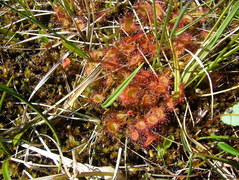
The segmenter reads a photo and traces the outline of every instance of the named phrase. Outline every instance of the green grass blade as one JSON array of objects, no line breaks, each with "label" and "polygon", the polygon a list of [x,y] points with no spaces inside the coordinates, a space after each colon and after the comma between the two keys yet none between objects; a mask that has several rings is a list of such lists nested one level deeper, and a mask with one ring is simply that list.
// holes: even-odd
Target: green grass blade
[{"label": "green grass blade", "polygon": [[[164,21],[162,22],[164,22],[162,30],[161,35],[160,41],[158,49],[160,50],[158,50],[160,53],[163,44],[166,38],[165,39],[167,32],[167,27],[169,23],[169,20],[171,15],[173,4],[173,0],[170,0],[168,4],[168,8],[166,12],[166,16]],[[155,63],[155,62],[154,60],[153,67]],[[159,53],[158,56],[160,55]]]},{"label": "green grass blade", "polygon": [[156,49],[157,53],[156,54],[153,62],[153,66],[154,66],[156,62],[161,66],[163,65],[161,63],[158,59],[160,51],[159,40],[158,31],[157,18],[156,13],[156,9],[155,0],[153,0],[153,7],[154,23],[154,31],[155,37]]},{"label": "green grass blade", "polygon": [[[214,11],[221,5],[222,5],[223,1],[222,1],[217,4],[207,12],[204,14],[200,16],[192,22],[181,28],[177,31],[175,32],[175,36],[178,36],[179,35],[191,27],[195,24],[197,23],[206,16]],[[200,7],[209,3],[210,2],[212,2],[210,1],[208,2],[206,2],[200,6],[196,6],[199,7]]]},{"label": "green grass blade", "polygon": [[[226,58],[236,52],[239,51],[239,47],[236,43],[235,47],[232,47],[234,48],[224,52],[224,54],[222,53],[221,52],[225,50],[223,49],[214,61],[211,63],[209,65],[207,69],[209,70],[207,71],[212,71],[212,70],[214,71],[221,67],[221,66],[218,65],[218,63],[224,60],[228,60]],[[205,74],[203,75],[204,72],[202,71],[198,73],[194,78],[190,79],[190,81],[188,81],[188,84],[192,83],[194,81],[199,77],[201,76],[203,77],[199,80],[198,81],[196,87],[200,84],[205,77],[206,76]],[[228,49],[228,47],[224,48],[227,49]]]},{"label": "green grass blade", "polygon": [[186,136],[184,131],[181,129],[180,132],[180,138],[183,145],[184,150],[188,152],[189,153],[191,153],[192,152],[189,144]]},{"label": "green grass blade", "polygon": [[[224,11],[225,13],[228,12],[228,16],[226,18],[218,28],[217,32],[213,35],[210,41],[206,46],[204,49],[205,49],[200,55],[200,59],[204,59],[208,54],[209,53],[208,50],[212,49],[215,44],[219,38],[220,38],[224,31],[232,20],[233,18],[236,14],[239,8],[239,1],[236,2],[236,4],[234,4],[233,8],[230,12],[229,10],[234,2],[233,0]],[[219,23],[221,19],[222,19],[224,15],[222,14],[217,22]],[[214,27],[218,26],[217,25],[217,23],[216,23]]]},{"label": "green grass blade", "polygon": [[[6,92],[3,92],[3,93],[0,100],[0,111],[1,113],[3,103],[6,95]],[[13,78],[13,76],[11,76],[7,84],[7,86],[9,86]]]},{"label": "green grass blade", "polygon": [[2,171],[4,179],[5,180],[11,180],[11,178],[8,167],[9,167],[9,159],[7,159],[3,161],[2,167]]},{"label": "green grass blade", "polygon": [[[22,8],[23,8],[27,15],[28,16],[34,19],[35,20],[37,20],[35,16],[34,18],[34,16],[30,10],[30,8],[28,4],[29,3],[24,0],[11,0],[11,1],[15,7],[16,6],[19,4]],[[20,15],[21,17],[21,14]]]},{"label": "green grass blade", "polygon": [[39,109],[24,98],[20,95],[10,88],[4,85],[0,84],[0,91],[6,92],[7,93],[15,97],[21,101],[25,103],[37,113],[45,122],[51,130],[55,139],[59,146],[61,146],[60,138],[58,136],[55,129],[50,122],[46,117]]},{"label": "green grass blade", "polygon": [[208,166],[210,166],[212,170],[216,173],[217,173],[217,174],[219,177],[219,179],[224,180],[228,180],[226,176],[222,171],[221,168],[220,168],[217,166],[212,162],[206,158],[204,156],[204,160]]},{"label": "green grass blade", "polygon": [[[42,36],[41,39],[43,43],[49,43],[49,38],[48,40],[47,36]],[[38,31],[39,34],[44,34],[44,33],[40,28]]]},{"label": "green grass blade", "polygon": [[181,82],[181,75],[179,65],[179,61],[177,56],[174,50],[173,44],[169,36],[169,34],[166,34],[166,35],[168,39],[169,43],[172,53],[173,57],[172,56],[173,60],[173,64],[174,78],[174,88],[175,94],[180,94],[181,88],[180,90]]},{"label": "green grass blade", "polygon": [[9,29],[5,30],[7,29],[0,28],[0,41],[2,41],[2,39],[8,40],[9,42],[9,40],[15,42],[16,43],[20,41],[20,40],[13,36],[15,36],[15,33]]},{"label": "green grass blade", "polygon": [[14,32],[9,29],[8,30],[1,28],[0,29],[0,34],[4,34],[6,36],[13,36],[16,34]]},{"label": "green grass blade", "polygon": [[217,136],[214,134],[212,134],[212,135],[204,137],[199,137],[197,140],[212,139],[219,140],[223,139],[232,140],[239,140],[239,138],[230,136]]},{"label": "green grass blade", "polygon": [[87,59],[88,60],[91,58],[85,53],[77,46],[73,43],[69,41],[62,36],[60,35],[55,31],[41,23],[34,17],[30,16],[27,14],[17,10],[17,9],[14,8],[5,3],[3,3],[4,5],[8,7],[13,11],[21,15],[37,25],[41,28],[46,31],[47,30],[52,33],[57,37],[59,37],[62,41],[63,45],[68,49],[72,51],[77,54],[83,58]]},{"label": "green grass blade", "polygon": [[[199,58],[199,59],[203,60],[207,57],[211,50],[218,40],[222,35],[224,31],[232,20],[233,18],[236,14],[239,9],[239,2],[238,0],[235,4],[235,1],[231,1],[229,4],[222,13],[218,20],[212,29],[209,34],[211,34],[210,37],[210,41],[206,42],[204,42],[203,48],[198,56]],[[192,82],[190,78],[191,76],[194,72],[198,65],[198,64],[195,60],[192,64],[186,68],[182,77],[182,82],[187,86]],[[212,33],[219,23],[221,23],[221,24],[218,28],[217,32],[213,34]],[[228,14],[228,15],[222,23],[221,20],[224,16],[227,12]],[[230,12],[229,9],[232,8],[232,9]],[[207,38],[206,38],[205,41],[209,39]],[[198,76],[194,78],[194,79],[198,77]],[[232,6],[233,4],[233,8]]]},{"label": "green grass blade", "polygon": [[[220,57],[219,58],[217,62],[219,62],[224,59],[233,54],[234,53],[239,51],[239,47],[237,44],[237,46],[227,52]],[[211,69],[209,65],[209,71]]]},{"label": "green grass blade", "polygon": [[235,52],[239,51],[238,50],[238,43],[234,42],[239,38],[239,34],[237,34],[227,45],[219,54],[213,63],[210,64],[208,68],[209,70],[213,69],[214,66],[223,60],[227,57],[234,53]]},{"label": "green grass blade", "polygon": [[128,85],[137,73],[140,70],[144,63],[142,63],[128,78],[123,81],[121,85],[116,88],[103,104],[101,105],[104,109],[111,105],[123,91]]},{"label": "green grass blade", "polygon": [[33,120],[33,121],[28,122],[21,130],[18,134],[14,136],[13,140],[13,144],[14,146],[20,141],[22,136],[31,126],[37,122],[37,120]]},{"label": "green grass blade", "polygon": [[223,150],[224,151],[235,156],[239,156],[239,151],[234,148],[228,144],[224,142],[219,142],[218,141],[217,146]]},{"label": "green grass blade", "polygon": [[193,157],[194,156],[190,155],[189,160],[189,166],[187,176],[189,176],[185,179],[188,180],[192,179],[189,177],[192,173],[192,167]]},{"label": "green grass blade", "polygon": [[178,16],[176,21],[171,31],[170,35],[171,41],[175,36],[175,32],[179,25],[182,18],[184,14],[187,10],[187,9],[190,4],[192,0],[189,0],[185,5],[181,11],[180,12],[179,16]]},{"label": "green grass blade", "polygon": [[89,59],[89,56],[85,54],[82,50],[73,43],[65,39],[64,40],[62,43],[65,48],[66,46],[66,48],[74,53],[75,53],[80,56],[86,59]]},{"label": "green grass blade", "polygon": [[224,163],[229,164],[238,169],[239,169],[239,165],[236,161],[232,160],[224,159],[225,158],[220,158],[215,156],[204,154],[197,154],[193,156],[195,157],[199,157],[203,159],[204,160],[207,158],[214,160],[216,160]]},{"label": "green grass blade", "polygon": [[2,140],[3,138],[4,137],[0,136],[0,146],[4,154],[9,155],[11,155],[12,154],[9,149]]},{"label": "green grass blade", "polygon": [[[217,67],[218,63],[226,59],[226,57],[227,57],[234,53],[238,51],[239,49],[238,43],[236,43],[237,39],[239,38],[239,34],[236,35],[236,36],[232,38],[230,42],[227,44],[223,50],[221,50],[219,54],[213,62],[209,64],[208,68],[209,72],[210,70],[214,70],[218,69],[213,67]],[[201,78],[204,79],[205,75]],[[219,65],[218,67],[220,67]],[[200,80],[199,82],[201,82]]]},{"label": "green grass blade", "polygon": [[72,1],[72,0],[70,2],[66,0],[60,0],[62,1],[56,0],[55,2],[59,4],[69,16],[70,17],[74,17],[74,7]]}]

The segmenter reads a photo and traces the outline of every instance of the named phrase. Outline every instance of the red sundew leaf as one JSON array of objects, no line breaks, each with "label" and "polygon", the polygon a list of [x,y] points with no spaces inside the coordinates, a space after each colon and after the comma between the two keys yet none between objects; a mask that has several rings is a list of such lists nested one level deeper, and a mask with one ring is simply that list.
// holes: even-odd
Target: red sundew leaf
[{"label": "red sundew leaf", "polygon": [[107,127],[108,132],[113,134],[118,132],[120,127],[120,124],[113,120],[109,120],[106,124],[106,129]]},{"label": "red sundew leaf", "polygon": [[158,140],[158,136],[153,134],[150,134],[149,131],[146,135],[146,140],[143,145],[145,147],[147,147],[152,144],[152,142],[156,140],[157,138]]},{"label": "red sundew leaf", "polygon": [[133,141],[137,141],[139,138],[139,132],[136,130],[132,130],[131,128],[130,133],[130,137]]},{"label": "red sundew leaf", "polygon": [[142,120],[138,121],[135,125],[136,129],[141,130],[143,130],[147,128],[147,126],[144,120]]},{"label": "red sundew leaf", "polygon": [[63,69],[66,70],[68,66],[69,66],[71,62],[70,58],[65,58],[65,59],[62,63]]}]

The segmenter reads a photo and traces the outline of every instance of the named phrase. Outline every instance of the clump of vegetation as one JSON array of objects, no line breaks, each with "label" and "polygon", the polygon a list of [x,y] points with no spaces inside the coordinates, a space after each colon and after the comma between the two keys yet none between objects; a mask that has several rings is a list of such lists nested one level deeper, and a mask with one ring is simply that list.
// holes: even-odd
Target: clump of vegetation
[{"label": "clump of vegetation", "polygon": [[238,56],[238,21],[239,1],[191,1],[185,2],[149,0],[103,1],[70,0],[40,1],[12,1],[0,2],[1,11],[0,24],[0,73],[0,89],[2,93],[0,103],[0,156],[2,164],[2,176],[6,179],[22,177],[22,179],[39,177],[61,179],[77,178],[128,179],[187,178],[234,179],[238,177],[238,124],[236,120],[238,113],[238,78],[237,74]]},{"label": "clump of vegetation", "polygon": [[[94,111],[98,110],[103,123],[112,136],[125,126],[127,127],[126,132],[121,130],[121,134],[125,137],[125,134],[133,134],[134,138],[130,138],[135,141],[143,143],[145,147],[149,146],[157,137],[155,134],[150,142],[144,143],[148,140],[147,136],[152,136],[152,128],[155,129],[157,125],[162,125],[170,120],[169,116],[165,117],[170,111],[174,110],[176,105],[182,100],[182,92],[179,97],[174,97],[172,90],[171,75],[171,70],[166,67],[160,68],[161,72],[156,72],[150,64],[153,60],[156,50],[156,45],[154,40],[154,36],[145,36],[144,33],[140,32],[138,34],[124,38],[120,42],[116,42],[114,46],[109,48],[103,49],[101,53],[92,51],[94,57],[88,66],[93,67],[92,63],[101,62],[102,58],[103,60],[100,65],[103,69],[102,73],[104,78],[102,78],[93,83],[85,95],[89,97],[89,104],[94,101],[93,105],[95,106]],[[106,97],[110,97],[105,101],[108,102],[114,97],[116,97],[113,105],[105,103],[102,106],[102,103]],[[132,79],[127,86],[123,86],[127,81],[121,81],[130,77]],[[134,71],[141,63],[141,70]],[[142,66],[145,60],[149,63]],[[100,107],[108,108],[106,111]],[[101,56],[95,58],[96,54]],[[138,73],[132,76],[133,72]],[[136,138],[137,133],[140,137]],[[113,92],[116,87],[118,89]],[[120,93],[117,91],[123,91]],[[133,135],[127,135],[131,137]],[[119,94],[114,94],[116,92]]]}]

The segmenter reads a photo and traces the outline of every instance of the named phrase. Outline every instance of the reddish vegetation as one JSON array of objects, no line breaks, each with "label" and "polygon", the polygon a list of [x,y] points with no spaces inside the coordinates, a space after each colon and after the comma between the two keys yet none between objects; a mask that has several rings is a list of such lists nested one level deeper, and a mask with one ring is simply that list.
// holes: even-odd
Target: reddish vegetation
[{"label": "reddish vegetation", "polygon": [[130,138],[134,141],[138,141],[140,137],[140,135],[138,131],[133,129],[130,129]]},{"label": "reddish vegetation", "polygon": [[[139,3],[135,5],[135,8],[138,15],[139,13],[139,15],[144,23],[149,26],[153,26],[154,19],[153,8],[152,4],[149,2],[146,1]],[[163,7],[159,2],[155,2],[156,12],[156,17],[159,19],[161,19],[163,15],[164,12],[164,8]]]},{"label": "reddish vegetation", "polygon": [[157,102],[157,100],[154,95],[154,93],[153,95],[150,91],[146,91],[141,100],[141,105],[144,107],[152,107],[156,106]]},{"label": "reddish vegetation", "polygon": [[145,116],[146,120],[146,121],[150,127],[153,126],[160,124],[162,124],[166,122],[166,119],[165,108],[161,107],[157,107],[159,108],[155,108],[151,109],[150,113],[149,114]]},{"label": "reddish vegetation", "polygon": [[147,125],[145,121],[143,120],[139,120],[141,121],[136,122],[136,124],[134,125],[136,129],[140,130],[144,130],[147,129]]},{"label": "reddish vegetation", "polygon": [[[168,69],[164,69],[164,73],[154,72],[146,66],[139,71],[130,83],[117,98],[117,106],[112,108],[104,114],[102,120],[104,118],[106,130],[111,134],[118,134],[126,131],[131,139],[133,141],[141,144],[145,148],[158,139],[158,137],[154,132],[155,130],[164,126],[169,122],[167,114],[174,109],[179,102],[179,100],[176,101],[172,96],[170,71]],[[140,64],[145,61],[143,56],[140,53],[136,46],[141,47],[141,50],[147,58],[149,62],[152,62],[154,51],[150,46],[155,47],[155,42],[145,37],[143,33],[138,34],[124,39],[117,43],[118,48],[112,47],[105,50],[103,55],[97,51],[92,53],[92,57],[95,57],[94,61],[99,62],[103,58],[98,56],[104,56],[104,60],[102,64],[105,74],[107,74],[100,84],[104,85],[103,94],[101,92],[95,93],[92,99],[98,102],[99,93],[103,97],[108,97],[107,91],[120,85],[124,79],[126,79],[138,66]]]},{"label": "reddish vegetation", "polygon": [[64,70],[66,70],[70,64],[71,62],[70,58],[65,58],[63,62],[62,61],[62,66]]},{"label": "reddish vegetation", "polygon": [[125,31],[130,34],[136,32],[138,29],[139,31],[139,26],[135,24],[137,23],[134,22],[134,16],[133,18],[132,14],[126,14],[121,21],[121,28]]},{"label": "reddish vegetation", "polygon": [[146,137],[146,139],[144,143],[143,144],[144,147],[148,147],[152,142],[158,139],[158,136],[147,131],[145,135]]},{"label": "reddish vegetation", "polygon": [[[117,107],[124,111],[117,112],[117,108],[113,108],[106,113],[111,115],[109,116],[104,115],[103,119],[106,121],[106,129],[110,134],[114,134],[119,132],[120,127],[128,132],[131,139],[135,142],[139,143],[145,148],[158,139],[157,135],[154,132],[155,130],[164,126],[169,122],[167,114],[174,109],[178,102],[174,101],[172,94],[170,90],[171,82],[169,75],[167,73],[163,75],[159,74],[155,75],[150,69],[142,69],[120,95],[117,100]],[[120,74],[128,74],[126,68],[122,69]],[[119,73],[115,73],[114,76],[119,75]]]},{"label": "reddish vegetation", "polygon": [[55,10],[58,21],[60,22],[63,27],[64,28],[69,27],[72,23],[70,18],[64,10],[59,6],[54,9]]},{"label": "reddish vegetation", "polygon": [[[103,116],[102,117],[105,128],[111,135],[120,134],[124,137],[129,136],[133,142],[138,143],[145,148],[149,146],[154,142],[159,140],[158,136],[155,132],[161,128],[166,126],[170,119],[169,115],[183,99],[183,87],[182,85],[179,92],[173,92],[172,73],[170,69],[163,66],[153,71],[148,64],[152,64],[156,54],[156,42],[154,34],[147,32],[143,32],[138,22],[134,17],[133,12],[128,12],[119,21],[122,30],[121,39],[114,43],[113,47],[107,47],[103,49],[90,52],[91,60],[91,64],[101,63],[103,70],[103,77],[93,86],[89,95],[90,99],[96,104],[100,105],[140,64],[145,63],[141,69],[105,113],[102,109]],[[172,47],[177,58],[183,63],[188,59],[180,57],[185,56],[185,48],[193,52],[198,45],[197,40],[205,34],[195,34],[189,29],[173,39],[172,43]],[[134,9],[143,26],[153,26],[154,18],[152,2],[148,1],[134,4]],[[195,20],[198,16],[192,13],[184,15],[179,25],[178,29],[182,28]],[[163,25],[160,19],[164,16],[165,7],[156,0],[156,14],[159,25]],[[172,58],[171,47],[167,44],[161,47],[169,59]],[[94,65],[88,65],[86,70],[88,74],[93,69]],[[170,28],[174,27],[175,20],[167,26]],[[179,12],[175,11],[171,18],[178,16]],[[163,63],[168,63],[164,61]]]},{"label": "reddish vegetation", "polygon": [[128,86],[121,94],[119,97],[119,99],[121,102],[123,106],[131,105],[135,105],[139,103],[139,93],[140,89],[139,89],[135,86]]},{"label": "reddish vegetation", "polygon": [[102,94],[96,94],[92,96],[93,103],[99,104],[103,102],[105,98],[104,97]]},{"label": "reddish vegetation", "polygon": [[121,126],[119,122],[118,123],[115,119],[111,119],[107,121],[106,124],[106,125],[108,132],[113,134],[118,132],[120,127]]},{"label": "reddish vegetation", "polygon": [[[192,35],[189,34],[184,32],[185,33],[183,33],[177,37],[177,38],[174,44],[175,48],[176,51],[179,55],[184,53],[184,50],[185,48],[190,50],[193,51],[192,47],[193,48],[195,49],[196,48],[192,46],[192,43],[195,47],[195,42],[193,41],[195,41]],[[198,46],[197,43],[196,45]]]}]

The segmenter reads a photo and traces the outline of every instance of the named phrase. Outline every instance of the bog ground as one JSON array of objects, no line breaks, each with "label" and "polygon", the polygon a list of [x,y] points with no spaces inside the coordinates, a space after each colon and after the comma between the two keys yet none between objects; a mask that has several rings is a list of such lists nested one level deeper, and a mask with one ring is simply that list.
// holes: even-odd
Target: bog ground
[{"label": "bog ground", "polygon": [[238,144],[239,108],[238,74],[239,56],[239,1],[193,0],[188,1],[158,0],[111,0],[107,1],[93,0],[72,0],[38,1],[24,0],[8,1],[0,1],[0,156],[1,166],[0,177],[6,179],[168,179],[235,179],[239,177],[239,148]]}]

